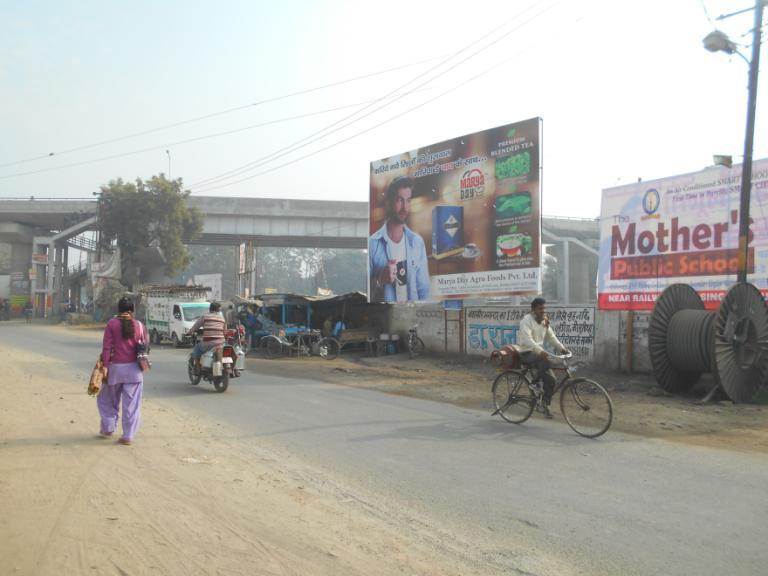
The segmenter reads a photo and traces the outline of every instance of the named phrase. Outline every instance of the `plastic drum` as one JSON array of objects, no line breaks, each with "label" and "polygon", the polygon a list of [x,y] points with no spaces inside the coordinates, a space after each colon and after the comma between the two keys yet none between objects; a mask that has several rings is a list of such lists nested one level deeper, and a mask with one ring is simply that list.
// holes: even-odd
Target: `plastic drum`
[{"label": "plastic drum", "polygon": [[390,354],[397,354],[399,351],[399,346],[400,334],[391,334],[390,339],[391,343],[389,347],[390,351]]}]

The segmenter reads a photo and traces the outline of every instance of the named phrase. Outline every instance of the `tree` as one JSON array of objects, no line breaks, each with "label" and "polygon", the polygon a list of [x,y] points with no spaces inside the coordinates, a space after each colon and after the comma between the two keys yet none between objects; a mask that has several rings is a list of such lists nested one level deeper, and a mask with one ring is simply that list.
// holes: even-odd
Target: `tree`
[{"label": "tree", "polygon": [[364,250],[350,249],[335,249],[325,251],[324,267],[327,285],[326,287],[332,289],[335,294],[342,294],[355,291],[366,293],[367,288],[367,255]]},{"label": "tree", "polygon": [[542,294],[544,298],[550,301],[554,301],[558,300],[559,291],[558,289],[559,263],[557,258],[550,254],[544,251],[542,261]]},{"label": "tree", "polygon": [[222,274],[222,296],[226,299],[230,298],[237,293],[236,276],[237,269],[236,262],[237,255],[235,246],[199,245],[192,245],[187,247],[190,257],[190,264],[176,280],[180,283],[186,283],[189,278],[199,274]]},{"label": "tree", "polygon": [[202,230],[202,216],[196,209],[188,207],[186,201],[190,193],[182,188],[182,179],[168,180],[162,174],[147,181],[138,178],[135,184],[118,179],[110,181],[108,185],[102,186],[98,206],[103,241],[109,243],[116,241],[121,250],[122,258],[121,266],[124,274],[129,269],[135,270],[139,263],[139,254],[150,245],[158,246],[164,257],[166,274],[173,275],[183,270],[191,260],[184,243],[199,235]]},{"label": "tree", "polygon": [[97,298],[94,304],[94,317],[97,321],[102,319],[111,317],[116,311],[116,303],[127,291],[126,287],[118,281],[113,279],[106,279],[98,294]]},{"label": "tree", "polygon": [[366,292],[366,256],[364,250],[301,248],[292,247],[286,248],[259,248],[257,259],[258,270],[257,291],[267,288],[273,288],[280,292],[302,293],[312,295],[316,294],[318,288],[328,288],[338,295],[356,290]]}]

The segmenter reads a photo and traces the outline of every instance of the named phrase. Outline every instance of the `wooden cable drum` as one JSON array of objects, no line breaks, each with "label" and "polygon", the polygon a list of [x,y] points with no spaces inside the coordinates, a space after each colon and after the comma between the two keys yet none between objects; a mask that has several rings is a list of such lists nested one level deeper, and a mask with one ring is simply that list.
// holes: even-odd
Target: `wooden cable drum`
[{"label": "wooden cable drum", "polygon": [[[712,372],[711,357],[702,348],[706,350],[713,335],[704,331],[713,324],[706,319],[714,314],[705,310],[703,302],[697,292],[686,284],[673,284],[666,288],[656,301],[649,323],[648,343],[653,372],[658,384],[665,390],[672,393],[686,392],[699,380],[702,373]],[[699,332],[693,339],[692,326],[698,327]]]},{"label": "wooden cable drum", "polygon": [[750,401],[768,381],[768,308],[758,289],[749,284],[738,284],[730,288],[716,313],[705,310],[702,300],[693,288],[684,284],[675,284],[666,288],[657,300],[649,323],[649,352],[655,378],[663,389],[674,394],[689,391],[704,373],[711,373],[715,381],[734,402]]},{"label": "wooden cable drum", "polygon": [[762,388],[768,385],[768,307],[759,290],[753,285],[744,283],[733,286],[724,298],[716,315],[715,326],[714,354],[723,389],[734,402],[747,402],[753,399]]}]

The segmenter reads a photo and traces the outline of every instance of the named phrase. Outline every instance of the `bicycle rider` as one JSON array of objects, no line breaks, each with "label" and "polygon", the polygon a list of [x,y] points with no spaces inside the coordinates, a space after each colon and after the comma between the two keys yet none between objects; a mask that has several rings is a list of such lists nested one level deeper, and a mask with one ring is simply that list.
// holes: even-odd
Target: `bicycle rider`
[{"label": "bicycle rider", "polygon": [[556,382],[556,378],[551,370],[553,366],[552,359],[544,348],[545,342],[561,354],[567,354],[568,351],[557,338],[550,324],[546,311],[546,302],[544,298],[538,297],[531,302],[531,313],[525,315],[520,323],[517,335],[517,344],[521,350],[521,360],[536,371],[534,383],[543,382],[542,410],[546,418],[552,418],[549,407]]}]

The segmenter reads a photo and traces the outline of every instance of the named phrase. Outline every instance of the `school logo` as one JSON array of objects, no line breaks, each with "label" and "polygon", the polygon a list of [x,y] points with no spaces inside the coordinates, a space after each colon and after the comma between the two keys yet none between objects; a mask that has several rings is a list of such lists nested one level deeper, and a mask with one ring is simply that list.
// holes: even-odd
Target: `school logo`
[{"label": "school logo", "polygon": [[659,208],[660,204],[660,196],[659,192],[655,189],[648,189],[643,198],[643,208],[646,214],[650,216],[656,213]]}]

